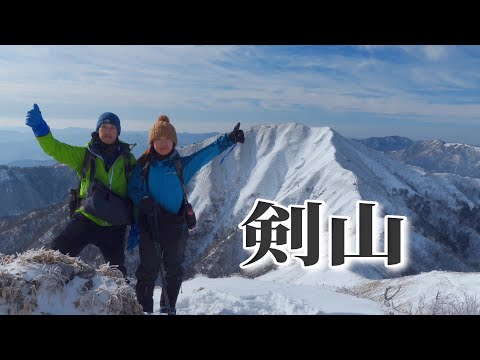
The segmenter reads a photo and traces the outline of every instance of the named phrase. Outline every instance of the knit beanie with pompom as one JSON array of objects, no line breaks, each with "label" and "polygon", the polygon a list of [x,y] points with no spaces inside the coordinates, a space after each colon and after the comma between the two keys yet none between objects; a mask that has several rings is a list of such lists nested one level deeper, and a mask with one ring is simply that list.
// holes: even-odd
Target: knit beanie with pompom
[{"label": "knit beanie with pompom", "polygon": [[167,138],[172,140],[175,147],[178,143],[177,134],[174,126],[170,122],[169,118],[165,115],[161,115],[150,131],[149,136],[149,143],[152,147],[153,142],[163,136]]}]

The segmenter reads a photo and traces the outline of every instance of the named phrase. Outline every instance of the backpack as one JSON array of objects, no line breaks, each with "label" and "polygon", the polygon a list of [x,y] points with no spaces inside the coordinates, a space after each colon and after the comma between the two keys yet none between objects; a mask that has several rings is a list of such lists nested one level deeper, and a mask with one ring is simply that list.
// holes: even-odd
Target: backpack
[{"label": "backpack", "polygon": [[[95,173],[95,160],[96,156],[93,154],[86,148],[85,154],[81,169],[79,182],[77,188],[69,188],[69,215],[71,219],[78,208],[82,205],[80,195],[81,182],[85,178],[89,165],[91,170],[90,180],[93,181]],[[131,155],[130,151],[129,151],[121,155],[124,157],[125,167],[125,174],[127,180],[132,173],[133,168],[131,160]]]}]

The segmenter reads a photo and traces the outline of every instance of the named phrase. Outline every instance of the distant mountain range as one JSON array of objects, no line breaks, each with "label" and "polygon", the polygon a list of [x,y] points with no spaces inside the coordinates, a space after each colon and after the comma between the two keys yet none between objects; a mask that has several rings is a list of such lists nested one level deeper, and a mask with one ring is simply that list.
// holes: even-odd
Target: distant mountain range
[{"label": "distant mountain range", "polygon": [[[44,153],[34,136],[32,131],[27,128],[28,131],[22,130],[0,130],[0,165],[23,166],[40,166],[52,164],[52,158]],[[64,129],[52,129],[52,133],[58,140],[72,145],[81,146],[85,145],[91,138],[92,129],[74,128],[68,128]],[[131,144],[136,144],[132,151],[137,158],[148,148],[148,141],[149,131],[122,131],[120,137],[121,140]],[[203,133],[199,134],[185,133],[178,133],[179,147],[202,141],[217,134],[218,133]]]},{"label": "distant mountain range", "polygon": [[356,140],[371,148],[378,151],[384,151],[382,152],[401,150],[406,148],[411,145],[414,141],[410,139],[405,137],[395,136],[388,136],[384,137],[371,137],[366,139],[360,140]]},{"label": "distant mountain range", "polygon": [[471,177],[480,178],[480,147],[472,145],[445,142],[440,140],[414,141],[407,138],[395,136],[390,136],[379,138],[369,138],[359,142],[375,150],[384,152],[390,157],[398,160],[403,163],[418,166],[429,172],[436,173],[449,173]]},{"label": "distant mountain range", "polygon": [[59,163],[55,160],[16,160],[18,161],[13,161],[7,164],[7,166],[14,167],[20,167],[25,168],[30,167],[43,166],[45,167],[55,165]]}]

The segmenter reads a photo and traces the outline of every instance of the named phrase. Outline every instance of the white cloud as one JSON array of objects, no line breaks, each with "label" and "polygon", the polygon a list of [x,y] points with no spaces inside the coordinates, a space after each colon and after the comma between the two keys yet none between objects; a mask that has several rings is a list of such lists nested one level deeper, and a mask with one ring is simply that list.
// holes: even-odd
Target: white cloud
[{"label": "white cloud", "polygon": [[398,47],[406,53],[412,56],[418,57],[426,60],[436,62],[436,61],[445,60],[449,57],[451,53],[455,51],[455,46],[435,45],[407,45]]},{"label": "white cloud", "polygon": [[435,61],[445,59],[448,55],[449,50],[447,46],[432,45],[428,45],[423,47],[423,51],[427,59]]},{"label": "white cloud", "polygon": [[358,45],[357,47],[361,49],[363,49],[369,51],[374,51],[376,50],[385,48],[385,45]]},{"label": "white cloud", "polygon": [[[28,107],[33,101],[50,110],[51,118],[64,116],[55,113],[55,106],[60,105],[92,107],[121,107],[130,106],[140,108],[175,108],[193,111],[219,111],[235,113],[242,111],[255,111],[268,117],[268,111],[295,111],[304,107],[339,112],[364,112],[378,114],[414,115],[429,117],[435,120],[452,116],[479,118],[478,106],[457,105],[458,99],[446,94],[438,95],[433,92],[455,91],[458,98],[458,91],[476,89],[480,79],[472,65],[462,67],[448,62],[456,51],[446,46],[389,46],[367,45],[358,47],[369,51],[365,56],[326,52],[323,47],[317,47],[319,54],[277,51],[279,47],[227,46],[0,46],[0,107],[5,110],[15,104]],[[417,60],[411,63],[403,61],[397,56],[394,61],[379,55],[397,49]]]}]

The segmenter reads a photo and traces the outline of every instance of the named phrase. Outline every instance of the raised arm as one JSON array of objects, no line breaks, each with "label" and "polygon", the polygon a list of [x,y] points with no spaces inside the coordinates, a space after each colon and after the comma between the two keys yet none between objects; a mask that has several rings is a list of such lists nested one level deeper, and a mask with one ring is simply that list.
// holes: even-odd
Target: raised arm
[{"label": "raised arm", "polygon": [[69,166],[78,172],[81,171],[81,168],[85,154],[86,147],[74,146],[63,143],[55,139],[52,134],[49,127],[43,117],[37,104],[34,104],[34,108],[27,113],[26,124],[31,127],[37,140],[45,153],[50,156],[51,156],[56,160]]},{"label": "raised arm", "polygon": [[186,185],[201,168],[231,146],[237,143],[237,142],[244,143],[244,135],[243,130],[240,130],[240,123],[238,123],[232,132],[224,134],[211,144],[192,154],[182,159],[183,160],[184,176],[185,183]]}]

